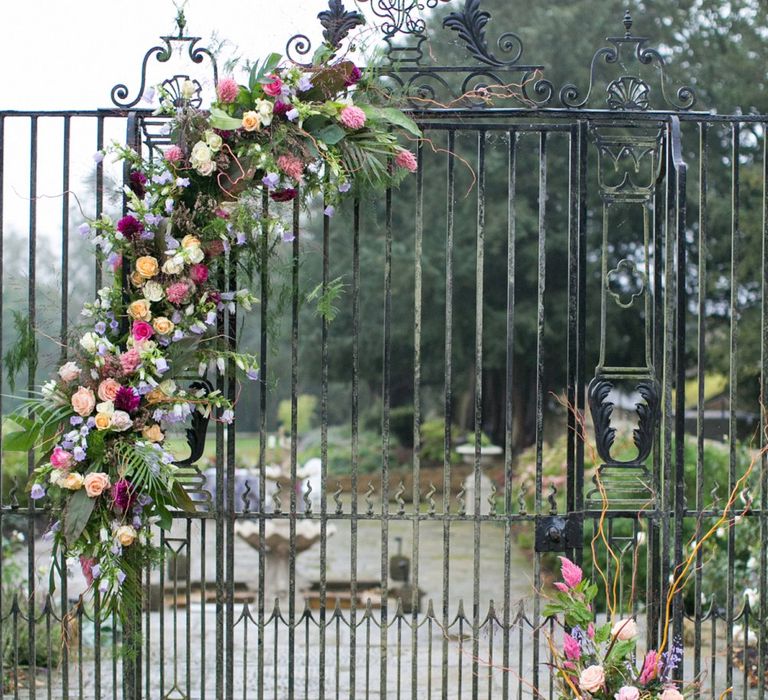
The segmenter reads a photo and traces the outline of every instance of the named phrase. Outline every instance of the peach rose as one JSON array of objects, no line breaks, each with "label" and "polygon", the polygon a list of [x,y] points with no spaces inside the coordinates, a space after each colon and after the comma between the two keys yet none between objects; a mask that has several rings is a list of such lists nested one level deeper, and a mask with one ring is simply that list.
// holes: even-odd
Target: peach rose
[{"label": "peach rose", "polygon": [[184,248],[201,247],[201,242],[199,238],[191,234],[187,234],[182,240],[181,243],[181,247]]},{"label": "peach rose", "polygon": [[78,490],[83,487],[84,480],[83,476],[77,472],[70,472],[66,474],[63,474],[58,478],[56,483],[59,487],[70,490]]},{"label": "peach rose", "polygon": [[104,380],[99,384],[97,392],[99,397],[102,401],[114,401],[121,386],[117,381],[111,378],[109,378]]},{"label": "peach rose", "polygon": [[133,271],[130,278],[132,284],[137,287],[141,287],[144,284],[145,280],[137,271]]},{"label": "peach rose", "polygon": [[160,442],[165,438],[164,434],[157,423],[152,425],[144,427],[142,431],[142,436],[146,439],[151,442]]},{"label": "peach rose", "polygon": [[124,525],[117,528],[115,535],[115,539],[121,546],[130,546],[136,538],[137,534],[136,530],[131,525]]},{"label": "peach rose", "polygon": [[71,404],[75,412],[82,417],[87,417],[92,413],[96,403],[96,398],[93,391],[89,388],[80,386],[76,392],[71,396]]},{"label": "peach rose", "polygon": [[84,485],[86,492],[89,497],[96,497],[101,495],[103,491],[111,487],[109,478],[107,474],[102,472],[93,472],[88,474],[84,478]]},{"label": "peach rose", "polygon": [[159,388],[155,388],[148,393],[145,398],[149,404],[155,404],[160,403],[168,399],[167,395]]},{"label": "peach rose", "polygon": [[105,430],[110,428],[111,424],[111,414],[107,413],[98,413],[95,418],[95,427],[99,430]]},{"label": "peach rose", "polygon": [[152,256],[142,256],[136,259],[136,270],[142,278],[149,279],[157,275],[159,271],[159,265],[157,259]]},{"label": "peach rose", "polygon": [[579,686],[581,690],[592,693],[596,692],[604,686],[605,682],[605,673],[603,667],[599,665],[592,665],[582,671],[579,678]]},{"label": "peach rose", "polygon": [[614,624],[611,630],[611,635],[621,641],[627,641],[635,638],[637,634],[637,627],[635,621],[630,618],[626,619],[620,619]]},{"label": "peach rose", "polygon": [[253,111],[248,111],[243,114],[242,121],[242,128],[247,131],[251,132],[259,130],[260,126],[260,118],[257,112]]},{"label": "peach rose", "polygon": [[149,321],[151,319],[150,304],[146,299],[139,299],[132,302],[128,307],[128,315],[135,320]]},{"label": "peach rose", "polygon": [[156,332],[161,335],[167,335],[174,331],[175,326],[173,322],[166,317],[156,317],[153,322],[153,327]]},{"label": "peach rose", "polygon": [[684,700],[684,696],[675,688],[671,686],[665,688],[660,697],[660,700]]}]

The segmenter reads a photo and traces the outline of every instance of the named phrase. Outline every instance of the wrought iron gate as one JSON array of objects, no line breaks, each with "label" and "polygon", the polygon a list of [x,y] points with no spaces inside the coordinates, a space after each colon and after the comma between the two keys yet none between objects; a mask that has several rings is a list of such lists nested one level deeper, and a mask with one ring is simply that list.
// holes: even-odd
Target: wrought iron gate
[{"label": "wrought iron gate", "polygon": [[[555,553],[568,553],[595,571],[588,549],[602,518],[617,560],[602,552],[606,571],[620,570],[622,606],[646,619],[647,643],[657,642],[670,578],[690,545],[717,520],[754,450],[762,446],[766,419],[759,400],[768,384],[767,116],[699,112],[692,88],[670,89],[663,56],[635,33],[628,12],[621,32],[593,55],[587,86],[553,86],[542,66],[522,63],[522,41],[512,33],[501,34],[496,54],[485,38],[490,17],[476,0],[444,9],[443,30],[458,37],[458,64],[435,67],[417,2],[371,2],[387,48],[381,82],[403,93],[425,133],[415,181],[331,218],[294,213],[293,241],[286,247],[287,288],[274,289],[269,269],[259,271],[260,307],[251,317],[221,319],[233,342],[257,344],[263,368],[256,394],[240,397],[256,432],[248,458],[235,443],[236,426],[216,426],[214,468],[188,467],[189,487],[200,503],[198,515],[176,517],[171,533],[157,533],[167,551],[167,565],[146,575],[140,654],[114,654],[125,642],[119,625],[93,625],[94,609],[79,603],[62,561],[54,596],[45,596],[47,509],[26,501],[22,486],[35,454],[21,466],[0,460],[0,526],[4,539],[0,594],[4,697],[287,698],[519,698],[554,692],[541,605]],[[122,206],[110,198],[108,162],[72,178],[75,159],[117,137],[149,152],[166,142],[162,122],[141,106],[150,58],[166,63],[179,43],[194,64],[216,65],[181,24],[144,58],[139,91],[116,85],[113,110],[68,112],[0,112],[0,279],[3,283],[2,354],[8,352],[8,327],[37,340],[39,363],[28,368],[26,389],[31,391],[61,354],[73,312],[110,273],[81,263],[88,253],[72,231],[78,219],[75,198],[97,216]],[[762,697],[765,691],[767,548],[754,547],[754,590],[742,594],[742,547],[768,538],[768,469],[763,456],[721,536],[724,593],[714,594],[702,552],[697,555],[688,598],[675,597],[670,624],[686,646],[682,677],[704,675],[701,696],[715,697],[731,686],[740,697]],[[713,333],[726,333],[728,355],[719,429],[727,435],[727,483],[713,483],[706,389]],[[345,47],[362,17],[335,0],[319,15],[326,42]],[[334,322],[307,313],[307,292],[315,285],[324,293],[344,284]],[[314,444],[298,434],[304,392],[321,397]],[[503,438],[503,461],[488,467],[483,430]],[[627,428],[623,402],[635,403],[634,452],[616,436]],[[63,156],[55,167],[41,158],[41,140],[59,139]],[[310,51],[308,37],[296,36],[288,43],[287,56],[300,62]],[[281,356],[269,346],[269,325],[282,325]],[[465,467],[453,447],[464,429],[469,430]],[[759,382],[743,397],[742,359]],[[279,395],[288,399],[284,431],[276,434]],[[745,325],[759,328],[756,345],[741,345]],[[560,458],[546,431],[560,428],[564,447]],[[235,396],[235,381],[225,372],[217,386]],[[515,451],[520,431],[531,435],[532,449]],[[55,209],[40,195],[64,191]],[[171,91],[187,76],[174,75],[165,82]],[[605,485],[610,507],[606,513],[598,484]],[[284,474],[270,466],[283,452]]]}]

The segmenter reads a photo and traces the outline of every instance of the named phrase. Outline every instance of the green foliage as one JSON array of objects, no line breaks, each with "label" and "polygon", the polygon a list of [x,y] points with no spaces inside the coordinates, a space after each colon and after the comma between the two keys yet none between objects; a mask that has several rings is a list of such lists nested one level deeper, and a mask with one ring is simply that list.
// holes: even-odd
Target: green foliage
[{"label": "green foliage", "polygon": [[[336,426],[328,429],[328,474],[345,475],[352,473],[351,431],[349,427]],[[358,434],[358,472],[362,474],[373,474],[382,470],[382,439],[380,434],[372,431],[361,430]],[[321,438],[319,430],[315,430],[304,437],[304,449],[299,455],[299,460],[303,465],[309,458],[321,458]],[[395,439],[390,440],[390,466],[397,465],[396,449],[397,444]]]},{"label": "green foliage", "polygon": [[[316,411],[318,403],[318,397],[308,394],[302,394],[297,397],[297,431],[298,435],[303,435],[309,431],[316,423]],[[278,409],[278,420],[286,432],[290,435],[291,425],[291,413],[292,405],[291,400],[287,399],[280,402]]]},{"label": "green foliage", "polygon": [[15,384],[17,375],[22,369],[26,368],[28,376],[34,376],[37,364],[37,347],[34,330],[31,325],[29,318],[17,310],[12,310],[15,341],[5,354],[3,358],[9,387],[11,392],[15,392]]},{"label": "green foliage", "polygon": [[63,535],[68,545],[73,546],[82,533],[88,523],[95,506],[96,500],[88,496],[84,488],[76,491],[67,501],[64,511],[63,518]]},{"label": "green foliage", "polygon": [[414,419],[414,410],[412,406],[407,405],[405,406],[399,406],[391,409],[389,416],[391,434],[395,436],[404,447],[412,448],[414,441],[413,437]]},{"label": "green foliage", "polygon": [[318,284],[307,296],[307,301],[311,302],[316,301],[315,311],[315,315],[322,317],[325,321],[330,322],[335,319],[340,309],[335,304],[343,294],[345,286],[340,276],[328,282],[324,291],[322,283]]},{"label": "green foliage", "polygon": [[[421,442],[420,453],[422,460],[442,463],[444,458],[445,434],[445,421],[442,417],[423,422],[421,425]],[[451,427],[452,446],[455,445],[456,436],[461,434],[461,429],[455,425]],[[452,463],[460,461],[460,456],[452,449],[449,458]]]}]

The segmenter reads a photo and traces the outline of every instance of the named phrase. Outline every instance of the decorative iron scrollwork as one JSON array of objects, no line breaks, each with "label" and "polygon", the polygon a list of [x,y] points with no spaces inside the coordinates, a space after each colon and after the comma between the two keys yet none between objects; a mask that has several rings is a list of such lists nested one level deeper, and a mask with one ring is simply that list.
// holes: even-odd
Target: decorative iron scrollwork
[{"label": "decorative iron scrollwork", "polygon": [[[602,62],[607,65],[622,65],[621,57],[627,48],[632,51],[638,63],[646,66],[655,65],[659,68],[660,84],[660,93],[666,106],[679,110],[689,110],[694,106],[696,99],[694,90],[688,86],[680,87],[676,92],[676,99],[672,99],[667,93],[666,78],[666,63],[658,50],[646,46],[649,38],[633,35],[631,31],[633,20],[628,11],[623,18],[625,33],[623,37],[609,37],[605,39],[612,45],[601,48],[595,52],[591,61],[589,86],[584,97],[575,85],[570,83],[563,86],[560,91],[560,100],[564,107],[581,108],[587,106],[595,86],[597,67]],[[609,82],[606,87],[606,99],[608,106],[612,109],[624,111],[644,111],[650,108],[650,85],[639,76],[623,75]]]},{"label": "decorative iron scrollwork", "polygon": [[124,83],[116,84],[111,91],[111,100],[118,108],[129,108],[135,106],[144,96],[147,86],[147,66],[152,56],[160,63],[168,62],[172,56],[174,45],[187,46],[187,55],[190,61],[195,64],[201,64],[207,57],[211,64],[214,84],[218,83],[218,71],[214,55],[208,48],[196,46],[202,38],[185,35],[184,31],[186,26],[186,19],[183,11],[179,11],[176,17],[176,24],[179,32],[173,36],[161,36],[164,45],[155,46],[149,49],[143,58],[141,72],[141,83],[135,98],[129,99],[129,89]]},{"label": "decorative iron scrollwork", "polygon": [[616,429],[612,425],[613,402],[607,400],[614,386],[613,382],[599,374],[590,383],[588,395],[589,404],[595,431],[596,448],[601,459],[609,466],[640,466],[649,456],[653,445],[655,429],[659,416],[659,393],[656,381],[651,378],[641,381],[637,384],[636,389],[643,401],[635,404],[638,421],[637,426],[633,431],[633,442],[638,452],[636,458],[629,460],[617,460],[610,455],[616,436]]},{"label": "decorative iron scrollwork", "polygon": [[490,52],[485,34],[485,27],[492,15],[487,11],[479,9],[481,0],[467,0],[463,10],[450,13],[443,21],[443,27],[457,32],[459,37],[465,44],[470,55],[481,62],[494,67],[503,67],[513,65],[521,58],[523,51],[523,45],[520,37],[511,32],[506,32],[499,37],[497,44],[500,50],[512,56],[503,61]]},{"label": "decorative iron scrollwork", "polygon": [[[353,29],[366,23],[365,17],[359,12],[346,9],[342,0],[329,0],[328,9],[320,12],[317,16],[323,30],[322,34],[324,42],[336,52],[340,48],[343,41]],[[287,58],[298,65],[310,65],[301,59],[310,53],[312,46],[311,40],[304,34],[296,34],[287,41],[285,51]]]}]

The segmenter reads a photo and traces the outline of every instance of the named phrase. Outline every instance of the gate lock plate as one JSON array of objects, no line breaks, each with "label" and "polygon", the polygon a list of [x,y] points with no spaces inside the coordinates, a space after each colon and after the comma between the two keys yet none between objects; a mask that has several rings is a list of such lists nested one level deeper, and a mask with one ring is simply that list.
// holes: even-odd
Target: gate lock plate
[{"label": "gate lock plate", "polygon": [[565,515],[558,515],[541,516],[536,519],[535,552],[564,552],[569,549],[582,548],[583,515],[575,513]]}]

